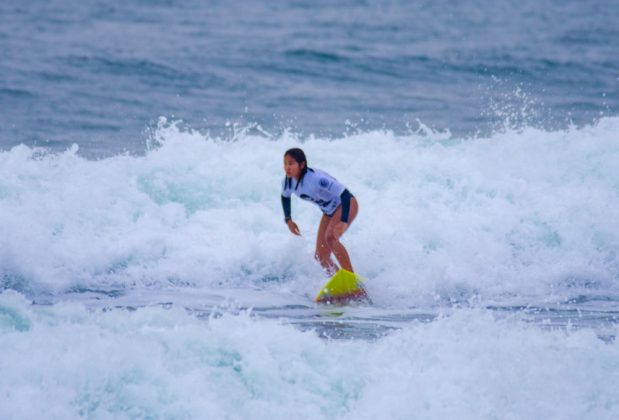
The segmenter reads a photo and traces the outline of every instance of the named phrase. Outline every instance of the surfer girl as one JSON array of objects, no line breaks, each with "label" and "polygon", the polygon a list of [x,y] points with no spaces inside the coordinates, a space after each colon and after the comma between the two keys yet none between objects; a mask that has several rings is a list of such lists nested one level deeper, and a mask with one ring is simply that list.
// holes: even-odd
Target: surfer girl
[{"label": "surfer girl", "polygon": [[356,198],[350,193],[346,187],[324,171],[316,168],[309,168],[305,154],[301,148],[293,148],[286,151],[284,155],[284,170],[286,175],[282,187],[281,199],[286,223],[290,231],[296,235],[301,235],[299,228],[291,216],[291,195],[294,194],[305,200],[315,203],[323,213],[318,229],[316,245],[315,257],[330,275],[334,274],[338,268],[331,258],[331,254],[334,254],[341,267],[349,271],[354,272],[347,250],[339,240],[358,214],[358,204]]}]

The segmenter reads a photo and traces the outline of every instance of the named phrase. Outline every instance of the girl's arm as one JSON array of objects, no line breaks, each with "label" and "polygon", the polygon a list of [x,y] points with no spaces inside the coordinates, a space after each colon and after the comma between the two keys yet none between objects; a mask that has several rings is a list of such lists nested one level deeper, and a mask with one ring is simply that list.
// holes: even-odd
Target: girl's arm
[{"label": "girl's arm", "polygon": [[352,196],[348,189],[345,189],[340,196],[341,200],[342,211],[341,214],[341,221],[345,223],[348,223],[350,207],[351,198]]},{"label": "girl's arm", "polygon": [[285,217],[285,221],[287,222],[292,219],[291,218],[291,199],[290,197],[286,197],[282,195],[281,198],[282,205]]},{"label": "girl's arm", "polygon": [[281,197],[282,205],[285,217],[285,221],[290,231],[294,234],[300,236],[301,234],[299,229],[295,222],[291,218],[291,197],[286,197],[282,195]]}]

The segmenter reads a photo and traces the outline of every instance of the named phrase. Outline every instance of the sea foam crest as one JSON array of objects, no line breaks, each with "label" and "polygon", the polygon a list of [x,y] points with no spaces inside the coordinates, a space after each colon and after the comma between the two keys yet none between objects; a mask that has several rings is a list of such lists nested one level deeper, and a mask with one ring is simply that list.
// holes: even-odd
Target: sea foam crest
[{"label": "sea foam crest", "polygon": [[310,165],[324,169],[347,185],[360,202],[360,215],[344,238],[357,270],[373,280],[377,300],[396,305],[421,299],[465,299],[472,296],[546,296],[575,286],[616,293],[619,241],[616,223],[619,218],[619,151],[619,118],[603,118],[593,125],[559,131],[526,128],[502,131],[483,138],[459,138],[425,129],[402,135],[387,131],[360,132],[339,138],[300,138],[289,132],[277,138],[247,132],[230,141],[162,122],[148,151],[142,156],[121,155],[99,160],[81,158],[76,147],[58,154],[21,146],[0,153],[0,263],[3,286],[33,292],[78,288],[181,284],[199,287],[284,287],[312,294],[322,274],[312,258],[319,213],[312,205],[293,199],[293,214],[304,236],[292,237],[283,224],[279,196],[282,177],[282,154],[288,147],[301,146],[306,151]]}]

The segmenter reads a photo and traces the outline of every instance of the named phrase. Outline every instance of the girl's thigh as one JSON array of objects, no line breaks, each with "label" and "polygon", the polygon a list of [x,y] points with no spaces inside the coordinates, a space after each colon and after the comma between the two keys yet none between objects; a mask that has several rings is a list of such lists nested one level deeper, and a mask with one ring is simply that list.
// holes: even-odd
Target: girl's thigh
[{"label": "girl's thigh", "polygon": [[[328,216],[323,215],[323,220],[321,220],[321,226],[324,218],[327,218],[327,224],[325,232],[325,235],[327,235],[332,231],[335,226],[341,219],[342,209],[340,205],[331,218],[326,217]],[[355,219],[358,213],[359,208],[358,203],[355,197],[352,197],[351,201],[348,221],[348,225],[345,231],[348,229]]]}]

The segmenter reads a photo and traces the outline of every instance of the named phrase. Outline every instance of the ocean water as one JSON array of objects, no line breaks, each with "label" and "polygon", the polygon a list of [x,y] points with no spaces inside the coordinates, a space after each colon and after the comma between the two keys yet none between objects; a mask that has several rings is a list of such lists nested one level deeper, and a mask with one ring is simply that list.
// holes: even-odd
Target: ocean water
[{"label": "ocean water", "polygon": [[338,138],[344,133],[382,129],[406,132],[420,120],[432,129],[449,130],[459,137],[491,133],[506,122],[552,129],[586,124],[619,111],[619,60],[615,51],[619,36],[619,5],[616,1],[524,0],[520,2],[477,0],[464,3],[445,0],[412,2],[402,0],[288,1],[223,1],[169,0],[95,1],[61,0],[20,2],[11,0],[0,3],[0,104],[1,108],[0,147],[7,148],[20,144],[37,145],[58,150],[77,142],[83,154],[93,157],[108,156],[123,152],[142,153],[148,133],[156,127],[160,116],[184,121],[189,128],[230,138],[242,127],[279,135],[284,131]]},{"label": "ocean water", "polygon": [[[84,2],[58,0],[0,5],[0,418],[313,418],[614,419],[619,417],[619,112],[619,6],[612,2],[417,2],[214,2],[176,1]],[[291,236],[284,224],[279,198],[284,150],[302,146],[312,166],[326,170],[347,185],[360,202],[360,215],[343,238],[357,271],[365,277],[373,305],[317,306],[312,299],[327,278],[312,258],[320,212],[315,207],[293,198],[293,214],[303,236]]]}]

